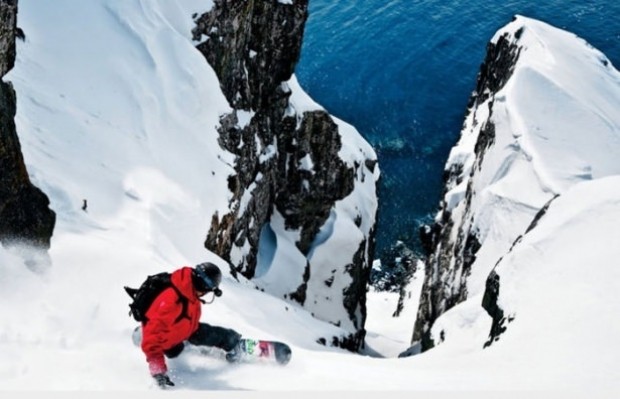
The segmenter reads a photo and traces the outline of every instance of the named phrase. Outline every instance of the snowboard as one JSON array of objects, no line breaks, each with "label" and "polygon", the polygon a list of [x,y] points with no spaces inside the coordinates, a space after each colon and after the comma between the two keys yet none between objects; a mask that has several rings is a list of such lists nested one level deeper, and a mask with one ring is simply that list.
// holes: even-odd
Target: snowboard
[{"label": "snowboard", "polygon": [[290,361],[292,354],[291,348],[286,344],[282,342],[247,338],[242,338],[239,347],[241,351],[239,358],[234,361],[247,362],[263,361],[272,362],[282,365],[286,365]]},{"label": "snowboard", "polygon": [[[194,346],[201,355],[226,359],[229,363],[255,363],[262,362],[282,365],[286,365],[290,361],[292,354],[290,346],[282,342],[249,338],[242,338],[238,347],[240,351],[237,356],[230,356],[230,351],[228,354],[219,348],[200,346]],[[134,330],[132,334],[132,340],[135,346],[140,346],[142,337],[141,329],[138,325]]]}]

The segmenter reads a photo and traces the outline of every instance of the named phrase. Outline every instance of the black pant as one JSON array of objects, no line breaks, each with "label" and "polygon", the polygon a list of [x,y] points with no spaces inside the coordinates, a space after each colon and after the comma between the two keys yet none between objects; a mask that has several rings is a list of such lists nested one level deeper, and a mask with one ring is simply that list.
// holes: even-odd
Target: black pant
[{"label": "black pant", "polygon": [[[216,326],[212,326],[205,323],[199,323],[199,327],[196,332],[189,337],[187,341],[194,345],[218,347],[228,352],[236,346],[242,336],[234,330]],[[184,350],[184,343],[181,343],[165,351],[166,357],[173,358],[179,355]]]}]

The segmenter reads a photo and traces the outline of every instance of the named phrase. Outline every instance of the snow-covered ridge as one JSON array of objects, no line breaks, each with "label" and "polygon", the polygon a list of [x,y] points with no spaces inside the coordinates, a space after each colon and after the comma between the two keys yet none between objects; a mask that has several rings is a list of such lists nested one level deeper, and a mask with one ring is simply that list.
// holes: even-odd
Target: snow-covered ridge
[{"label": "snow-covered ridge", "polygon": [[[482,242],[488,238],[499,245],[486,245],[486,250],[477,254],[480,264],[492,264],[512,238],[523,232],[536,212],[550,199],[577,182],[620,173],[620,112],[620,76],[605,56],[574,35],[535,20],[519,17],[494,37],[506,34],[514,38],[521,51],[512,76],[504,88],[494,95],[490,121],[495,127],[494,151],[486,151],[480,170],[471,177],[473,191],[478,199],[473,199],[470,209],[478,239]],[[472,295],[479,291],[488,270],[477,271],[474,265],[467,289]],[[480,104],[472,116],[482,127],[488,108],[488,104]],[[458,143],[449,158],[448,165],[453,161],[453,157],[462,151],[468,139]],[[478,128],[472,122],[464,131],[475,135]],[[465,179],[459,186],[469,183],[468,170],[464,168]],[[447,200],[452,195],[452,191],[446,194]],[[475,155],[466,146],[465,151]],[[520,31],[519,39],[514,35]]]},{"label": "snow-covered ridge", "polygon": [[[527,228],[537,213],[549,200],[578,183],[620,173],[620,74],[603,54],[576,36],[539,21],[519,16],[493,37],[490,54],[483,68],[488,74],[479,78],[479,84],[458,143],[451,152],[445,169],[450,172],[441,210],[436,219],[435,252],[430,256],[426,287],[439,284],[443,286],[443,294],[422,301],[414,338],[429,337],[430,327],[434,322],[427,309],[434,309],[435,319],[454,305],[468,298],[476,298],[484,292],[487,278],[493,267]],[[499,81],[497,91],[488,90]],[[506,65],[510,57],[516,61]]]}]

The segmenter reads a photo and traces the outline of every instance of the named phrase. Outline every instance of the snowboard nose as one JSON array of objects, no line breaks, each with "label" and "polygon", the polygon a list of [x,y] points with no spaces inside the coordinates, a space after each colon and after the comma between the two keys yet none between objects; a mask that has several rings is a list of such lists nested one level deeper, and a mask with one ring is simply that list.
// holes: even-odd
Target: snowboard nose
[{"label": "snowboard nose", "polygon": [[135,346],[141,346],[142,336],[142,331],[141,326],[139,326],[135,328],[132,334],[132,340]]},{"label": "snowboard nose", "polygon": [[275,348],[275,353],[276,359],[279,363],[283,365],[288,363],[290,361],[291,355],[292,353],[290,348],[286,345],[276,343]]}]

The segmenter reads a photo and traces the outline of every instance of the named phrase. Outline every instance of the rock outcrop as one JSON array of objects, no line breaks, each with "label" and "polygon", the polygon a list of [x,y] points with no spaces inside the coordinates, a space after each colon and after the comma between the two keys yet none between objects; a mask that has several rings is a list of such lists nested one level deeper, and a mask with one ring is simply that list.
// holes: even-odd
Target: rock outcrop
[{"label": "rock outcrop", "polygon": [[[421,343],[423,350],[431,349],[434,345],[429,333],[434,321],[445,312],[468,297],[466,282],[480,244],[475,230],[470,228],[472,220],[471,203],[473,192],[472,177],[481,166],[486,151],[494,142],[495,126],[491,118],[481,121],[475,121],[474,125],[481,124],[474,150],[476,165],[466,174],[462,163],[450,163],[444,174],[445,187],[439,212],[432,226],[424,226],[421,231],[422,241],[427,250],[426,275],[412,341]],[[469,113],[474,113],[477,107],[487,105],[491,115],[494,102],[488,102],[489,98],[503,87],[511,76],[521,48],[506,36],[501,36],[496,43],[489,43],[486,56],[477,79],[477,84],[468,104]],[[465,181],[469,181],[462,201],[464,212],[453,215],[454,206],[446,202],[446,194]]]},{"label": "rock outcrop", "polygon": [[[10,82],[0,81],[0,242],[5,246],[22,246],[33,247],[39,250],[45,250],[49,248],[55,222],[55,214],[49,207],[49,201],[46,195],[31,183],[23,158],[14,120],[16,111],[16,95]],[[17,0],[0,2],[0,76],[4,76],[14,65],[16,52],[15,47],[17,7]]]},{"label": "rock outcrop", "polygon": [[[215,0],[213,9],[202,15],[196,15],[193,36],[198,48],[218,76],[222,90],[234,112],[221,117],[219,144],[224,150],[235,155],[234,174],[229,177],[230,213],[214,216],[204,246],[232,263],[232,272],[254,280],[258,287],[310,308],[316,317],[343,327],[350,334],[336,338],[336,344],[356,351],[364,342],[365,296],[374,248],[374,227],[376,211],[375,188],[379,173],[375,153],[365,142],[354,153],[345,149],[352,145],[343,141],[342,125],[318,106],[311,110],[302,109],[292,101],[295,67],[299,58],[308,8],[308,0],[296,0],[291,2]],[[350,219],[353,229],[359,232],[342,243],[345,261],[321,262],[314,253],[328,238],[334,217]],[[336,204],[354,193],[358,184],[371,191],[354,205],[358,210],[353,216],[336,210]],[[277,253],[288,255],[289,270],[277,272],[269,270]],[[343,283],[333,284],[337,275],[343,275]],[[342,311],[334,313],[334,301]],[[363,182],[369,178],[372,188]],[[353,153],[344,158],[342,152]]]},{"label": "rock outcrop", "polygon": [[467,299],[481,297],[484,306],[494,320],[490,336],[493,341],[503,330],[505,316],[496,302],[503,282],[493,268],[523,234],[536,223],[537,215],[544,214],[545,205],[576,183],[620,172],[619,163],[610,161],[617,155],[617,134],[619,123],[612,103],[617,100],[618,75],[604,55],[573,35],[539,22],[519,16],[497,33],[488,46],[486,58],[479,73],[476,88],[472,95],[459,142],[452,150],[445,169],[445,192],[433,225],[424,227],[420,233],[427,253],[426,276],[412,339],[413,344],[427,351],[436,344],[432,328],[439,317]]}]

